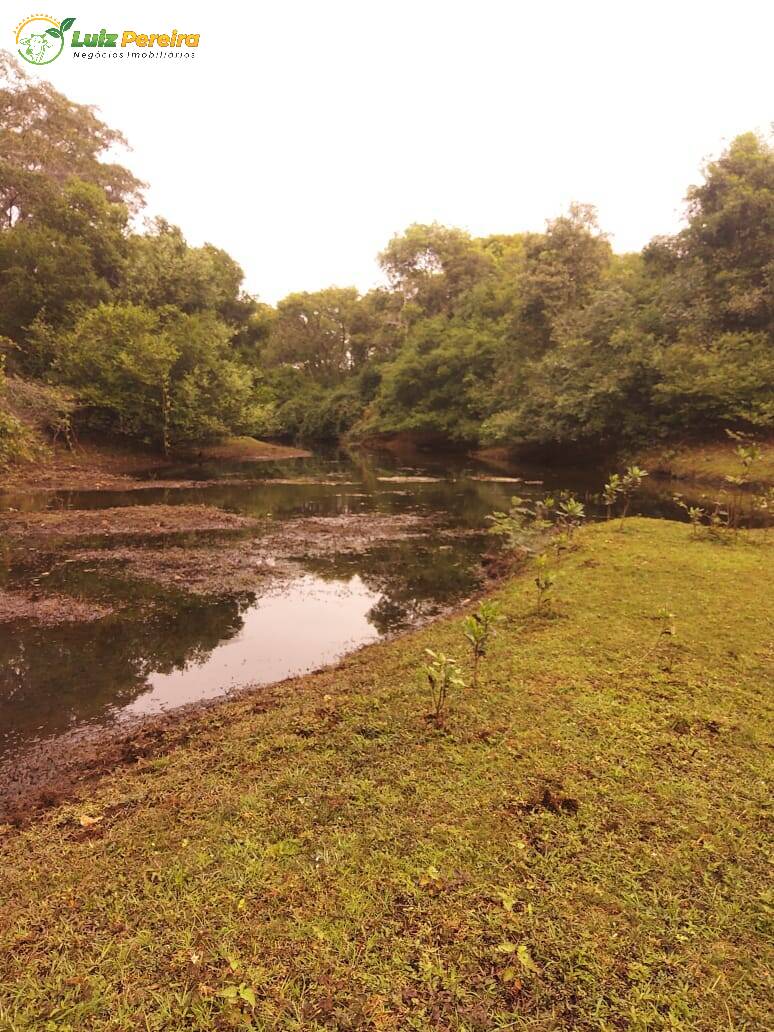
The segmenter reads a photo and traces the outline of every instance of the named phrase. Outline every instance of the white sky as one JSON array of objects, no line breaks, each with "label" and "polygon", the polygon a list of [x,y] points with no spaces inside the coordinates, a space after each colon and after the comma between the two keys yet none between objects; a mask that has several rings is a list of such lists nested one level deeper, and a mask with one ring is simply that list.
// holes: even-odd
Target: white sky
[{"label": "white sky", "polygon": [[[653,235],[676,230],[687,185],[698,180],[700,164],[741,131],[767,128],[772,119],[774,7],[769,0],[616,0],[412,0],[277,0],[272,4],[185,0],[107,5],[95,0],[58,0],[45,10],[59,20],[74,14],[80,31],[197,32],[202,37],[194,61],[74,61],[71,50],[34,75],[44,75],[73,99],[98,105],[106,122],[123,130],[134,150],[121,160],[149,184],[149,211],[180,225],[191,243],[209,241],[228,250],[245,269],[247,289],[272,302],[290,292],[352,283],[364,290],[380,279],[374,257],[392,235],[415,221],[458,225],[476,235],[540,228],[573,200],[594,203],[617,250],[640,249]],[[6,8],[7,38],[0,44],[14,51],[13,26],[36,8],[14,0]]]}]

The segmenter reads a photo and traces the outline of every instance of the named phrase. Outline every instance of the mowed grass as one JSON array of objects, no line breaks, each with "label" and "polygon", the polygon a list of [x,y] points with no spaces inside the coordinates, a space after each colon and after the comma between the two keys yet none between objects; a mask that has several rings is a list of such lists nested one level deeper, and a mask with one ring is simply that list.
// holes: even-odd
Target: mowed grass
[{"label": "mowed grass", "polygon": [[[272,702],[256,694],[208,714],[191,741],[165,757],[114,774],[87,801],[59,809],[24,831],[8,830],[3,840],[0,921],[0,1028],[9,1030],[360,1029],[644,1029],[759,1030],[770,1026],[767,937],[772,901],[767,865],[772,669],[772,548],[756,533],[731,546],[693,539],[684,524],[636,519],[588,528],[561,562],[553,617],[536,618],[531,577],[516,577],[496,592],[506,618],[481,670],[479,691],[457,697],[445,728],[427,721],[428,702],[417,678],[425,647],[464,655],[459,616],[360,652],[335,669],[282,686]],[[660,637],[664,607],[673,613],[677,635]]]},{"label": "mowed grass", "polygon": [[[664,451],[655,451],[642,456],[637,461],[647,469],[675,477],[711,483],[723,483],[726,476],[739,476],[743,469],[735,452],[736,443],[730,440],[692,444]],[[754,483],[761,485],[774,485],[774,440],[758,442],[761,452],[760,456],[750,469],[749,476]]]}]

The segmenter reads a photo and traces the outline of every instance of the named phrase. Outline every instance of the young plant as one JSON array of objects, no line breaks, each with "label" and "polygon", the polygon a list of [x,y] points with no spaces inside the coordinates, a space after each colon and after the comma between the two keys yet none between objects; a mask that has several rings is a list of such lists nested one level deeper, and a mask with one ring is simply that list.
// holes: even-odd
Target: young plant
[{"label": "young plant", "polygon": [[621,478],[620,485],[620,492],[623,502],[623,507],[621,515],[621,529],[628,514],[633,496],[640,487],[644,478],[648,476],[648,472],[633,464],[627,468]]},{"label": "young plant", "polygon": [[430,660],[423,668],[423,673],[427,681],[433,706],[432,716],[439,724],[446,714],[449,695],[454,690],[463,690],[466,686],[460,675],[457,661],[442,653],[436,653],[429,649],[424,649]]},{"label": "young plant", "polygon": [[539,615],[549,606],[551,601],[550,594],[553,588],[556,578],[555,574],[551,570],[549,564],[549,559],[547,554],[543,553],[535,557],[535,564],[536,574],[534,582],[537,590],[537,599],[536,610]]},{"label": "young plant", "polygon": [[483,601],[475,612],[465,620],[463,626],[463,632],[471,648],[473,665],[472,674],[472,686],[477,688],[479,663],[486,655],[490,641],[496,632],[495,626],[502,618],[499,611],[499,606],[495,603]]},{"label": "young plant", "polygon": [[750,435],[726,429],[726,433],[729,438],[737,442],[734,452],[739,462],[739,473],[726,475],[724,479],[733,489],[728,516],[728,526],[737,535],[744,508],[745,489],[750,485],[752,467],[762,456],[761,450]]},{"label": "young plant", "polygon": [[616,503],[621,490],[621,476],[616,473],[612,473],[604,486],[602,494],[602,499],[606,507],[606,518],[609,520],[612,514],[612,508]]},{"label": "young plant", "polygon": [[699,532],[702,526],[703,519],[706,515],[706,510],[698,506],[689,506],[683,499],[681,495],[677,494],[672,497],[677,505],[685,511],[689,519],[692,529],[692,536],[695,538],[699,536]]},{"label": "young plant", "polygon": [[542,534],[552,526],[550,516],[555,501],[551,498],[546,498],[538,502],[532,507],[526,504],[526,500],[518,496],[513,496],[508,512],[496,511],[486,518],[491,522],[490,533],[504,537],[510,550],[529,553],[533,551],[535,542]]},{"label": "young plant", "polygon": [[721,497],[713,501],[713,508],[708,517],[707,531],[710,538],[719,539],[723,539],[730,528],[730,520],[729,511],[725,506],[725,499]]},{"label": "young plant", "polygon": [[572,495],[569,495],[559,503],[557,510],[557,517],[558,523],[566,535],[568,541],[572,540],[574,532],[586,515],[584,505]]},{"label": "young plant", "polygon": [[768,532],[771,524],[774,519],[774,487],[768,487],[764,493],[753,495],[751,499],[751,516],[756,517],[758,521],[762,524],[764,540],[768,539]]},{"label": "young plant", "polygon": [[674,613],[670,611],[667,607],[663,607],[657,614],[657,619],[660,624],[659,634],[654,649],[655,653],[661,656],[665,664],[664,669],[668,671],[672,671],[677,646],[675,641],[677,632]]}]

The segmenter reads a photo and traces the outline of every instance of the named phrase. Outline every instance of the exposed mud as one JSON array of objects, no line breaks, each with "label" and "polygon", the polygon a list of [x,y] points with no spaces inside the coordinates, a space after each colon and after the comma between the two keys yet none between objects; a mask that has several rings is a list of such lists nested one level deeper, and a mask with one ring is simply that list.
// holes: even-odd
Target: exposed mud
[{"label": "exposed mud", "polygon": [[267,462],[309,457],[310,453],[303,449],[259,441],[249,438],[236,438],[229,441],[166,458],[154,452],[125,448],[115,444],[108,447],[87,442],[80,444],[72,452],[61,446],[53,447],[47,456],[34,462],[0,472],[0,492],[78,490],[140,490],[151,487],[173,487],[202,486],[202,481],[148,480],[149,475],[155,477],[183,461],[196,462],[231,460],[242,462]]},{"label": "exposed mud", "polygon": [[255,540],[160,546],[158,547],[135,547],[128,545],[113,548],[107,553],[98,549],[88,549],[74,553],[74,558],[86,561],[97,561],[115,566],[126,576],[152,581],[165,587],[179,589],[195,595],[221,595],[255,591],[295,572],[295,567],[279,563],[268,557]]},{"label": "exposed mud", "polygon": [[481,482],[494,483],[523,483],[522,478],[506,476],[482,475],[475,475],[470,477],[470,479]]},{"label": "exposed mud", "polygon": [[376,544],[424,535],[437,524],[436,518],[411,514],[393,515],[347,513],[343,515],[323,517],[304,517],[270,525],[258,542],[264,555],[275,558],[315,558],[342,552],[361,553]]},{"label": "exposed mud", "polygon": [[417,475],[400,475],[398,476],[382,476],[377,478],[379,482],[388,483],[406,484],[429,483],[440,483],[442,478]]},{"label": "exposed mud", "polygon": [[150,505],[90,510],[56,510],[40,512],[0,512],[0,534],[11,543],[53,538],[103,537],[120,536],[154,537],[173,533],[244,530],[256,525],[256,520],[226,512],[213,506],[197,505]]},{"label": "exposed mud", "polygon": [[31,463],[4,470],[0,473],[0,492],[73,490],[126,490],[137,484],[145,484],[137,475],[160,470],[171,465],[170,460],[158,455],[137,449],[105,448],[86,443],[71,451],[61,446],[53,447],[46,456]]},{"label": "exposed mud", "polygon": [[0,761],[0,824],[19,826],[29,822],[37,813],[81,794],[88,784],[118,767],[130,765],[170,750],[188,740],[192,724],[217,702],[223,705],[223,699],[199,703],[166,714],[156,715],[112,728],[99,727],[87,728],[49,739],[45,739],[25,751],[23,756]]},{"label": "exposed mud", "polygon": [[196,457],[204,460],[233,461],[252,461],[261,462],[310,457],[312,453],[305,449],[292,446],[261,441],[246,437],[240,437],[228,440],[218,444],[206,446],[196,453]]},{"label": "exposed mud", "polygon": [[0,624],[9,623],[21,620],[29,620],[40,626],[52,626],[66,623],[89,622],[101,619],[114,612],[114,607],[60,594],[43,594],[0,590]]},{"label": "exposed mud", "polygon": [[202,595],[217,595],[259,590],[302,571],[292,560],[324,557],[343,552],[356,555],[375,545],[423,534],[434,524],[429,517],[362,514],[331,517],[309,517],[277,523],[267,520],[258,525],[256,537],[152,547],[127,545],[113,548],[107,553],[99,549],[86,549],[73,553],[75,559],[117,563],[124,574]]}]

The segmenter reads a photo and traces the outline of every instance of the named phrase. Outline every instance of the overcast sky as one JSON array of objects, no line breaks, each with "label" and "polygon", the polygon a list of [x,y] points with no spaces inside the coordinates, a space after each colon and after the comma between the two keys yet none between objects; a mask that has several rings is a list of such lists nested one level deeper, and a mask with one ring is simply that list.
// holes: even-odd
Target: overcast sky
[{"label": "overcast sky", "polygon": [[[701,163],[742,130],[767,128],[772,118],[773,4],[768,0],[642,2],[638,0],[510,0],[389,0],[277,0],[272,4],[134,1],[124,4],[55,0],[48,13],[59,20],[76,15],[75,27],[83,31],[196,32],[201,37],[194,61],[75,61],[69,49],[44,69],[31,69],[78,101],[97,104],[106,122],[123,130],[134,149],[121,160],[149,184],[147,207],[181,226],[191,243],[209,241],[228,250],[244,267],[248,290],[271,302],[294,290],[353,284],[365,290],[380,278],[375,257],[391,236],[413,222],[438,221],[480,234],[537,229],[574,199],[595,204],[617,250],[640,249],[653,235],[677,229],[686,187],[698,179]],[[13,51],[13,25],[36,9],[14,0],[6,7],[7,45]]]}]

